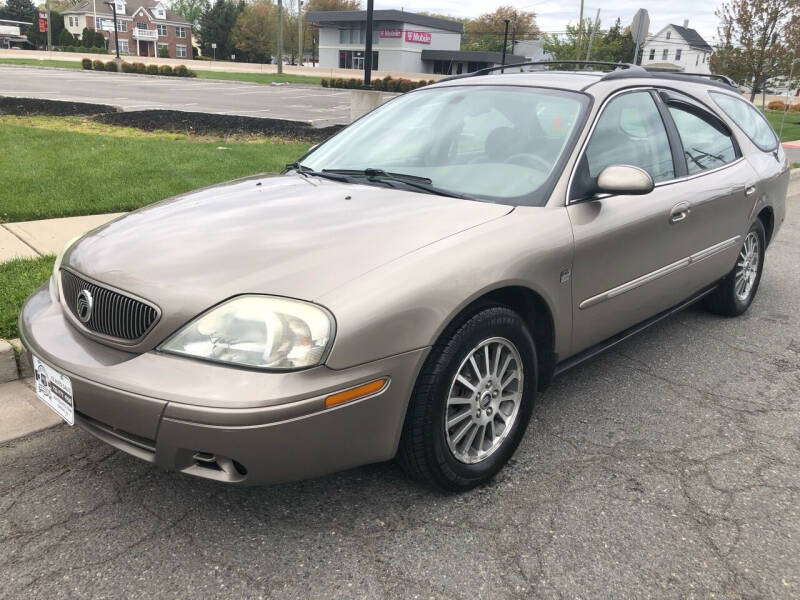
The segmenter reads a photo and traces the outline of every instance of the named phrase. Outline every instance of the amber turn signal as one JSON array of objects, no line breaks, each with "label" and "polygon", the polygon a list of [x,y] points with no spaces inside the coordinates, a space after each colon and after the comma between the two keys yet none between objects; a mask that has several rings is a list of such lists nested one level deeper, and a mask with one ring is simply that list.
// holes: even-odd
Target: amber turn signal
[{"label": "amber turn signal", "polygon": [[362,398],[380,391],[388,384],[388,378],[383,378],[328,396],[325,400],[325,406],[330,407]]}]

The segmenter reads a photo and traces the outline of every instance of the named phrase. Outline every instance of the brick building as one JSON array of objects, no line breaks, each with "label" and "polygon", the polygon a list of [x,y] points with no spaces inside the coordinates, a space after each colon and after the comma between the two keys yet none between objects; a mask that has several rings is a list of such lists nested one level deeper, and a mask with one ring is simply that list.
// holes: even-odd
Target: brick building
[{"label": "brick building", "polygon": [[[154,0],[114,0],[117,13],[117,32],[120,54],[157,57],[161,48],[166,47],[171,58],[181,58],[192,59],[192,25],[170,10],[165,2]],[[83,0],[74,7],[63,12],[65,28],[79,39],[85,27],[102,32],[108,43],[109,51],[115,50],[113,10],[102,0]]]}]

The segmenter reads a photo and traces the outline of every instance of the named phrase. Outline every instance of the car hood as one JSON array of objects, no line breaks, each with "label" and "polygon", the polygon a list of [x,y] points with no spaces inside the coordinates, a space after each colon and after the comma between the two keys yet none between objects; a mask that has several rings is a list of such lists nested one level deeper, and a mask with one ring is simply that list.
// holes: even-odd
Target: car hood
[{"label": "car hood", "polygon": [[510,206],[451,198],[384,187],[343,183],[296,175],[257,176],[206,188],[143,208],[94,230],[77,242],[66,255],[63,264],[94,280],[147,299],[162,308],[162,323],[156,329],[179,325],[222,300],[243,293],[264,293],[311,300],[385,263],[429,244],[513,211]]}]

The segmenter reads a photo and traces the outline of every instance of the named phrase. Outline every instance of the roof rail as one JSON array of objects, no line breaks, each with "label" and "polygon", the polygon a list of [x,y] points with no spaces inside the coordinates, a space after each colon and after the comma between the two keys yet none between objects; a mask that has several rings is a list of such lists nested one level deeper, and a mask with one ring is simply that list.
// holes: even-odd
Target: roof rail
[{"label": "roof rail", "polygon": [[509,69],[514,69],[525,66],[577,65],[596,65],[610,67],[617,69],[630,69],[636,71],[645,71],[642,67],[629,63],[601,61],[569,60],[556,60],[554,61],[536,61],[516,63],[511,63],[503,65],[484,68],[473,72],[449,77],[439,80],[440,81],[447,81],[489,74],[494,71]]},{"label": "roof rail", "polygon": [[677,71],[662,69],[643,69],[635,71],[614,71],[606,74],[602,79],[607,80],[634,78],[643,78],[658,77],[689,82],[696,82],[696,78],[701,78],[710,79],[709,83],[715,86],[727,89],[738,89],[736,82],[726,76],[722,75],[699,73],[686,73]]}]

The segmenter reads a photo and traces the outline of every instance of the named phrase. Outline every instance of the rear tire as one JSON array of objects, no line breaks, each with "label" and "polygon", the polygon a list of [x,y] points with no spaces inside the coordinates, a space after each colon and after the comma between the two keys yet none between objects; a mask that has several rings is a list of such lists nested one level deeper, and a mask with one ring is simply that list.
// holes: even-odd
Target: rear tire
[{"label": "rear tire", "polygon": [[503,306],[492,306],[482,310],[445,335],[435,344],[418,377],[408,408],[398,451],[398,462],[413,478],[447,491],[464,491],[488,481],[507,463],[520,443],[530,419],[537,385],[537,363],[534,342],[522,318],[515,312]]},{"label": "rear tire", "polygon": [[723,316],[733,317],[741,315],[748,309],[756,295],[762,274],[766,244],[765,230],[761,219],[756,219],[746,235],[742,246],[736,259],[736,263],[731,271],[719,284],[715,290],[704,298],[704,305],[710,312]]}]

